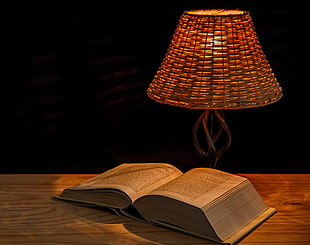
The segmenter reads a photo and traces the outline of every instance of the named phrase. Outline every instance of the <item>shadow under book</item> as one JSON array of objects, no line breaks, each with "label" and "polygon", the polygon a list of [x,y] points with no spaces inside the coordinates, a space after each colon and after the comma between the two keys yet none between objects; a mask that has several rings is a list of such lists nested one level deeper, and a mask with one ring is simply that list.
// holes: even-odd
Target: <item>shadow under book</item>
[{"label": "shadow under book", "polygon": [[122,164],[84,182],[66,189],[55,198],[63,200],[113,209],[116,213],[157,225],[163,226],[171,229],[217,242],[227,244],[233,244],[240,240],[277,211],[275,209],[267,206],[249,180],[243,177],[210,168],[195,168],[184,173],[172,165],[165,163],[128,163]]}]

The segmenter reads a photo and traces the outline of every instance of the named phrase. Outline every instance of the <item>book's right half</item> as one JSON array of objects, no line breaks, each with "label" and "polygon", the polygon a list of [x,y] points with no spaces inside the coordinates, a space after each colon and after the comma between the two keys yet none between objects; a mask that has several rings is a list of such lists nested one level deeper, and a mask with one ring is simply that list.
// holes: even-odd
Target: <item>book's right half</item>
[{"label": "book's right half", "polygon": [[144,217],[151,222],[159,223],[178,230],[219,242],[231,244],[239,240],[248,233],[273,214],[275,210],[267,206],[248,179],[242,177],[217,170],[206,168],[197,168],[189,171],[172,181],[160,187],[143,197],[134,204]]}]

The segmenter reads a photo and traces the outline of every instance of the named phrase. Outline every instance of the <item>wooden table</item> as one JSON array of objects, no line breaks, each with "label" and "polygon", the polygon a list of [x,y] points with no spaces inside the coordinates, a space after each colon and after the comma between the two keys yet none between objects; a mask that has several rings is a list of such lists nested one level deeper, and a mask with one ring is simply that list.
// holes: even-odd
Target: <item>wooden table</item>
[{"label": "wooden table", "polygon": [[[81,244],[85,245],[100,244],[179,244],[216,244],[211,242],[186,235],[163,228],[157,227],[124,217],[120,217],[106,210],[77,206],[69,203],[52,200],[53,196],[59,193],[65,188],[75,185],[93,176],[92,174],[56,174],[30,175],[1,174],[0,179],[0,244]],[[240,174],[249,178],[268,205],[276,208],[278,213],[272,217],[245,238],[238,244],[255,245],[261,244],[310,245],[310,174]]]}]

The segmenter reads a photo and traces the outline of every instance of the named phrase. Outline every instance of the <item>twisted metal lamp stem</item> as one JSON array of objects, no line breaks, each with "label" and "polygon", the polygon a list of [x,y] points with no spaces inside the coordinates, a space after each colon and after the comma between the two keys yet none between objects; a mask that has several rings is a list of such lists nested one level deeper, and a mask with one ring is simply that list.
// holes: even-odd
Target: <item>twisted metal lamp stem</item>
[{"label": "twisted metal lamp stem", "polygon": [[[231,144],[232,138],[231,133],[225,121],[223,112],[219,110],[206,110],[198,119],[193,127],[192,136],[195,147],[199,153],[202,157],[207,159],[207,164],[209,167],[216,168],[218,160],[229,147]],[[207,147],[207,151],[203,150],[197,136],[198,130],[202,126],[206,139]],[[225,140],[221,148],[217,148],[216,144],[222,135]],[[226,134],[226,138],[222,133],[224,132]]]}]

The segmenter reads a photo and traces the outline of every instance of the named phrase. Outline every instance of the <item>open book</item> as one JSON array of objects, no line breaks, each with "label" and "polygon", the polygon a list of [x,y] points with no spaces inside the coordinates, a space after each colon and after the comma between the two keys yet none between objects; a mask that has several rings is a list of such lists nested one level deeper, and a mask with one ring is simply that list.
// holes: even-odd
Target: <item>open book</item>
[{"label": "open book", "polygon": [[156,224],[221,243],[234,244],[268,218],[275,213],[275,209],[267,206],[248,179],[221,171],[208,168],[195,168],[183,174],[180,170],[172,165],[164,163],[132,163],[120,165],[82,183],[64,190],[57,198],[64,200],[111,208],[129,217],[140,217],[149,223]]}]

